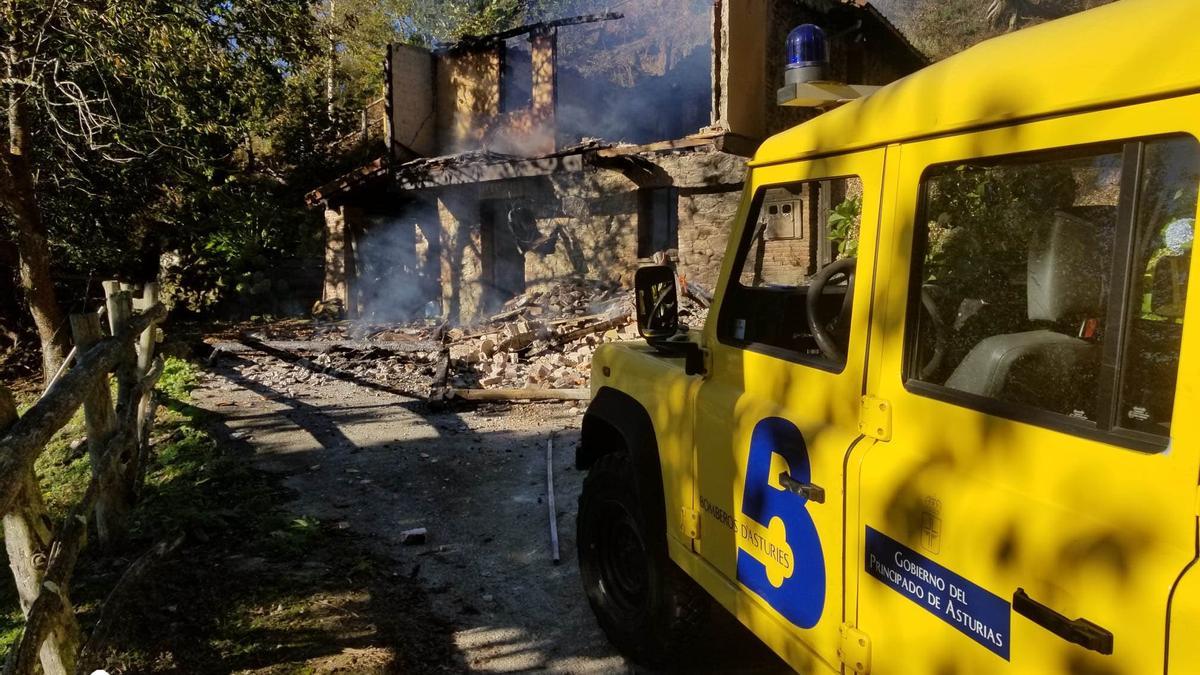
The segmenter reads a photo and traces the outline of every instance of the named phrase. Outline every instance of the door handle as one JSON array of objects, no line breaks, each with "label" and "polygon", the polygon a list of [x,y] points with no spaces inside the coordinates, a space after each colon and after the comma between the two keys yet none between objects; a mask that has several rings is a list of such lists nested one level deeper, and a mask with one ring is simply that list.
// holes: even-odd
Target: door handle
[{"label": "door handle", "polygon": [[1112,633],[1083,618],[1070,619],[1050,608],[1032,599],[1022,588],[1018,588],[1013,596],[1012,607],[1015,612],[1027,618],[1065,640],[1105,655],[1111,655],[1113,651],[1113,637]]},{"label": "door handle", "polygon": [[779,483],[788,491],[804,497],[810,501],[817,503],[824,503],[825,499],[825,490],[821,487],[811,483],[800,482],[792,478],[786,470],[778,475]]}]

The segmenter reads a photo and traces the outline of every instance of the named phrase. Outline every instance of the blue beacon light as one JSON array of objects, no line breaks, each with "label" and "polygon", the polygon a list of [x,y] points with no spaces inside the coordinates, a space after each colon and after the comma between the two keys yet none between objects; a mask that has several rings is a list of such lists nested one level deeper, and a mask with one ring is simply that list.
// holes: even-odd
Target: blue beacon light
[{"label": "blue beacon light", "polygon": [[830,50],[827,36],[822,28],[814,24],[802,24],[791,30],[786,39],[786,67],[783,74],[784,85],[776,91],[776,103],[781,106],[801,107],[821,111],[873,93],[880,87],[861,84],[850,84],[830,79]]},{"label": "blue beacon light", "polygon": [[804,79],[818,79],[823,72],[829,61],[829,54],[828,45],[825,33],[820,27],[814,24],[802,24],[793,29],[788,35],[786,43],[787,63],[787,70],[806,69],[812,69]]}]

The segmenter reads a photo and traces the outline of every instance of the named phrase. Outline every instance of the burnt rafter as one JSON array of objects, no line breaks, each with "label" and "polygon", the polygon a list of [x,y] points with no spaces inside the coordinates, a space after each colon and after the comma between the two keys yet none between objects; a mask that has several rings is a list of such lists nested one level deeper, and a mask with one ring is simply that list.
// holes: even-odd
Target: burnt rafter
[{"label": "burnt rafter", "polygon": [[418,189],[494,181],[507,179],[542,176],[565,172],[578,172],[583,170],[582,156],[578,153],[558,154],[535,158],[516,158],[478,153],[465,153],[461,155],[414,162],[397,168],[394,175],[397,185],[403,189]]},{"label": "burnt rafter", "polygon": [[387,158],[380,157],[365,165],[351,171],[305,195],[306,206],[315,207],[338,195],[343,195],[351,191],[386,177],[388,168]]},{"label": "burnt rafter", "polygon": [[465,36],[456,42],[445,46],[440,51],[458,51],[493,47],[498,43],[514,37],[526,34],[545,32],[562,27],[624,19],[624,14],[616,12],[601,13],[582,15],[529,24],[492,34],[480,36]]},{"label": "burnt rafter", "polygon": [[393,168],[394,184],[401,189],[419,189],[566,173],[582,172],[587,165],[621,172],[642,187],[669,185],[671,181],[657,165],[641,156],[672,152],[702,151],[720,147],[723,136],[689,138],[641,145],[606,145],[599,143],[586,143],[552,154],[539,157],[524,158],[483,151],[476,151],[441,157],[417,159]]},{"label": "burnt rafter", "polygon": [[671,185],[674,181],[664,168],[644,156],[629,154],[615,155],[604,155],[597,153],[589,158],[591,164],[596,167],[615,171],[623,175],[640,188],[663,187]]}]

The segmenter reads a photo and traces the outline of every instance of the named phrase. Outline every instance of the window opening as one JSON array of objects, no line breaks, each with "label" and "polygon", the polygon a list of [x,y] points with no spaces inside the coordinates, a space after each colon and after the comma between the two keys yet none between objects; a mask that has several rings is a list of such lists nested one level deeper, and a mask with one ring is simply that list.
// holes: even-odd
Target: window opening
[{"label": "window opening", "polygon": [[1193,138],[1147,143],[1142,154],[1137,210],[1135,214],[1129,301],[1120,390],[1114,423],[1121,427],[1164,436],[1169,432],[1175,393],[1189,272],[1194,236],[1198,186],[1200,182],[1200,146]]},{"label": "window opening", "polygon": [[861,215],[863,185],[858,177],[847,177],[774,185],[761,189],[756,196],[734,267],[736,278],[730,283],[719,326],[719,336],[725,341],[761,349],[781,351],[783,357],[801,356],[806,361],[834,370],[843,366],[849,339],[854,274]]},{"label": "window opening", "polygon": [[533,74],[532,67],[532,50],[530,41],[526,38],[509,38],[504,44],[500,82],[500,108],[502,113],[514,112],[530,108],[532,104]]},{"label": "window opening", "polygon": [[919,283],[912,291],[907,373],[911,381],[934,385],[967,405],[1083,429],[1120,429],[1162,437],[1169,435],[1182,328],[1182,317],[1200,177],[1200,144],[1189,138],[1069,150],[935,167],[922,179],[922,208],[916,244]]},{"label": "window opening", "polygon": [[638,255],[642,258],[648,258],[659,252],[666,252],[678,249],[678,190],[674,187],[661,187],[659,188],[644,188],[638,191]]}]

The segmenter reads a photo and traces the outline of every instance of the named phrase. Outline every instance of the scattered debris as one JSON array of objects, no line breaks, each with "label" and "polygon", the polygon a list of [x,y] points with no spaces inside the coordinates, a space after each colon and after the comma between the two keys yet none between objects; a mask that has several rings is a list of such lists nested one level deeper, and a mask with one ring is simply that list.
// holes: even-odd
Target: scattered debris
[{"label": "scattered debris", "polygon": [[399,536],[399,540],[402,545],[422,545],[426,543],[427,537],[427,530],[423,527],[402,531]]},{"label": "scattered debris", "polygon": [[681,292],[684,297],[693,301],[705,309],[709,308],[712,304],[713,298],[712,292],[697,284],[688,282],[682,275],[679,280]]},{"label": "scattered debris", "polygon": [[541,401],[554,400],[558,401],[571,400],[590,400],[590,390],[585,388],[567,389],[505,388],[485,389],[449,389],[449,397],[471,401]]},{"label": "scattered debris", "polygon": [[[467,390],[510,390],[486,400],[563,398],[559,395],[528,396],[525,392],[533,390],[573,390],[586,388],[590,380],[590,363],[596,348],[605,342],[637,338],[636,328],[632,325],[633,309],[630,295],[614,287],[584,282],[558,284],[546,290],[534,290],[513,298],[483,326],[476,326],[460,336],[448,335],[451,376],[449,386],[457,393]],[[464,393],[460,399],[484,400]]]},{"label": "scattered debris", "polygon": [[[560,282],[513,297],[485,321],[472,326],[452,327],[444,323],[376,324],[354,321],[292,323],[263,327],[234,341],[219,342],[213,346],[213,358],[261,352],[277,357],[282,363],[248,359],[238,368],[245,378],[289,396],[294,388],[323,385],[333,379],[354,382],[383,392],[436,401],[587,401],[591,364],[596,348],[607,342],[640,339],[635,325],[631,292],[611,284],[579,280]],[[702,325],[707,313],[706,292],[683,282],[682,319],[692,326]]]}]

